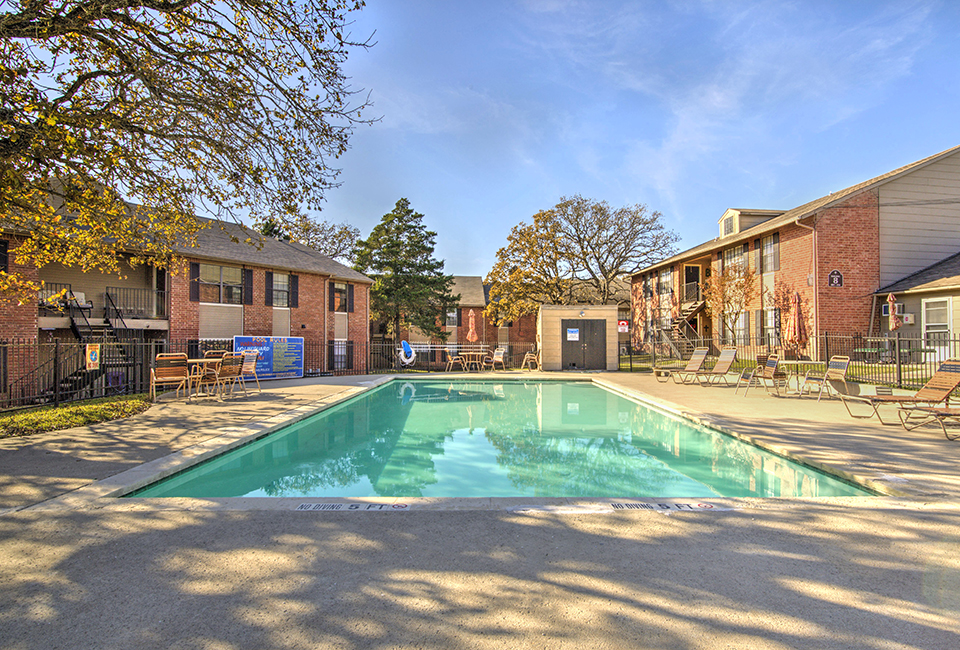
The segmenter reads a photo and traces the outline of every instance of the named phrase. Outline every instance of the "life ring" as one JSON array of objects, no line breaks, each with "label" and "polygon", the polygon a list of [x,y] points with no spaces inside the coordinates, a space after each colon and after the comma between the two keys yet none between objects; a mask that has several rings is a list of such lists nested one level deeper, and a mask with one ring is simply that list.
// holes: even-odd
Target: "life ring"
[{"label": "life ring", "polygon": [[408,342],[405,340],[401,342],[401,348],[398,352],[400,363],[405,366],[409,366],[415,363],[416,359],[416,353],[412,348]]}]

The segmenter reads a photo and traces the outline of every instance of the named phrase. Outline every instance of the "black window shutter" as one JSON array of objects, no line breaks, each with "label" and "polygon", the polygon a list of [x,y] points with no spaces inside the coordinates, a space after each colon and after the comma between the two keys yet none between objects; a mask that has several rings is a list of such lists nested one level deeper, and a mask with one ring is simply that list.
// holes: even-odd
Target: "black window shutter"
[{"label": "black window shutter", "polygon": [[243,269],[243,304],[249,305],[253,304],[253,269]]},{"label": "black window shutter", "polygon": [[334,370],[334,341],[328,341],[327,350],[327,357],[328,359],[327,370],[330,371]]},{"label": "black window shutter", "polygon": [[0,271],[9,272],[9,240],[0,240]]},{"label": "black window shutter", "polygon": [[354,341],[346,341],[346,369],[351,370],[354,368]]},{"label": "black window shutter", "polygon": [[763,310],[755,310],[755,323],[756,341],[759,346],[763,344]]},{"label": "black window shutter", "polygon": [[743,263],[746,267],[749,261],[749,243],[745,242],[742,247],[742,251]]},{"label": "black window shutter", "polygon": [[292,308],[298,308],[298,296],[299,290],[298,275],[289,275],[289,295],[288,306]]},{"label": "black window shutter", "polygon": [[719,265],[719,269],[721,273],[724,271],[723,255],[723,251],[718,251],[717,254],[717,260]]},{"label": "black window shutter", "polygon": [[761,274],[764,272],[762,258],[762,243],[760,239],[754,240],[755,258],[755,271],[757,274]]},{"label": "black window shutter", "polygon": [[265,306],[273,306],[273,272],[267,271],[265,273]]},{"label": "black window shutter", "polygon": [[461,308],[457,308],[456,313],[456,319],[457,327],[460,327],[462,324],[462,310]]},{"label": "black window shutter", "polygon": [[347,312],[354,312],[354,284],[347,284]]},{"label": "black window shutter", "polygon": [[199,263],[190,263],[189,276],[190,281],[189,290],[189,300],[193,302],[199,302],[199,287],[200,267]]},{"label": "black window shutter", "polygon": [[328,295],[328,303],[329,307],[328,310],[332,313],[335,309],[335,282],[329,282]]},{"label": "black window shutter", "polygon": [[773,267],[770,271],[778,271],[780,268],[779,240],[779,233],[774,233],[773,236],[774,256]]}]

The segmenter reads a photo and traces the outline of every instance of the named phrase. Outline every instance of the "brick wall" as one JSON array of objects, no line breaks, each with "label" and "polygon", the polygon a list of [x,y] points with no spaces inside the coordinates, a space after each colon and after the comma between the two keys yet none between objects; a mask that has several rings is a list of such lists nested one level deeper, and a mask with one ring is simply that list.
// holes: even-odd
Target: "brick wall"
[{"label": "brick wall", "polygon": [[[819,331],[847,335],[868,333],[872,295],[880,286],[879,218],[879,197],[877,191],[868,191],[851,198],[839,206],[824,211],[817,221],[818,266],[815,281],[818,294]],[[835,269],[843,274],[843,287],[827,287],[828,274]]]},{"label": "brick wall", "polygon": [[[2,326],[0,333],[0,338],[7,339],[36,339],[38,332],[38,304],[36,299],[32,301],[25,301],[19,305],[19,301],[0,301],[0,322]],[[39,282],[39,274],[36,266],[19,263],[14,253],[10,251],[8,266],[10,273],[19,273],[26,281]],[[9,238],[9,250],[14,248],[19,244],[15,239]]]},{"label": "brick wall", "polygon": [[[6,383],[11,386],[9,394],[7,385],[0,385],[0,398],[16,398],[18,394],[35,394],[44,387],[39,385],[33,372],[38,364],[38,349],[32,342],[47,342],[38,338],[38,306],[37,299],[24,301],[21,305],[18,301],[0,301],[0,322],[3,326],[0,330],[0,339],[10,342],[24,341],[31,344],[21,347],[13,345],[8,348],[6,354]],[[18,263],[12,251],[9,255],[8,270],[12,273],[19,273],[28,281],[39,282],[39,273],[35,266]],[[12,237],[9,241],[9,249],[14,249],[17,243]]]},{"label": "brick wall", "polygon": [[172,269],[167,275],[168,279],[169,311],[169,326],[170,340],[174,341],[197,338],[199,330],[199,302],[191,302],[189,298],[189,263],[187,263],[175,273]]}]

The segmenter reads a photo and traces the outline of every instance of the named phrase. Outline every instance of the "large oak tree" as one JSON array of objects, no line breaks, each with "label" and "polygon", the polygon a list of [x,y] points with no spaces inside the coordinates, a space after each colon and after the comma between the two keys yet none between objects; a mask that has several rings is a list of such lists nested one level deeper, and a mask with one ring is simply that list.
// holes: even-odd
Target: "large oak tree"
[{"label": "large oak tree", "polygon": [[664,227],[661,213],[650,210],[643,204],[613,208],[605,201],[596,201],[576,195],[563,198],[553,209],[537,212],[531,224],[521,223],[511,231],[506,246],[498,250],[496,263],[485,279],[490,285],[491,302],[485,313],[499,322],[514,320],[525,314],[535,312],[541,304],[564,304],[581,303],[606,304],[630,299],[624,290],[628,285],[628,275],[673,254],[678,236]]},{"label": "large oak tree", "polygon": [[[369,45],[350,39],[348,14],[363,4],[353,0],[10,0],[0,3],[0,205],[5,230],[23,233],[15,252],[18,261],[40,266],[55,261],[86,269],[118,272],[120,256],[132,250],[135,262],[169,263],[173,245],[191,241],[199,227],[196,214],[224,219],[297,220],[303,207],[317,207],[327,189],[336,183],[335,159],[345,151],[350,133],[368,103],[354,94],[341,68],[350,49]],[[21,278],[0,275],[0,292],[19,287]]]}]

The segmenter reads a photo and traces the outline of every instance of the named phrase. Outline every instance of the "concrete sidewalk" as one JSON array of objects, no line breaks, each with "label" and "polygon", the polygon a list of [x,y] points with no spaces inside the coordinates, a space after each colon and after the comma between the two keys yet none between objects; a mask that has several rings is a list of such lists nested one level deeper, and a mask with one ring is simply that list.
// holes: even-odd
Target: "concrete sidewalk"
[{"label": "concrete sidewalk", "polygon": [[0,579],[0,648],[641,648],[960,648],[960,486],[957,469],[960,447],[932,429],[910,432],[850,418],[839,403],[769,396],[758,390],[743,398],[729,389],[657,383],[650,374],[606,373],[597,377],[776,448],[829,465],[907,496],[871,499],[743,500],[724,512],[554,511],[547,509],[344,513],[125,506],[60,507],[51,498],[217,435],[225,427],[243,425],[352,390],[375,377],[333,378],[276,383],[247,399],[189,404],[168,399],[134,419],[0,443]]}]

